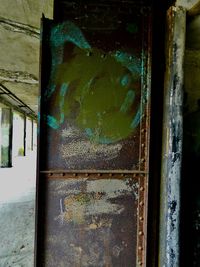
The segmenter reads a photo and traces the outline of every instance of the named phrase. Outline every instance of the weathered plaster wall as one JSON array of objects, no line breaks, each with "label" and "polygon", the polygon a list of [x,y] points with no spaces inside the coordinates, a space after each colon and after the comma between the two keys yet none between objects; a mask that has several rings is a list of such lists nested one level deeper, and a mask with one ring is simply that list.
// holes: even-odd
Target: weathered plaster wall
[{"label": "weathered plaster wall", "polygon": [[15,94],[36,112],[37,112],[37,101],[39,82],[38,84],[39,70],[39,55],[40,33],[40,19],[43,12],[47,18],[53,18],[53,0],[0,0],[0,44],[0,84],[3,84],[9,90]]}]

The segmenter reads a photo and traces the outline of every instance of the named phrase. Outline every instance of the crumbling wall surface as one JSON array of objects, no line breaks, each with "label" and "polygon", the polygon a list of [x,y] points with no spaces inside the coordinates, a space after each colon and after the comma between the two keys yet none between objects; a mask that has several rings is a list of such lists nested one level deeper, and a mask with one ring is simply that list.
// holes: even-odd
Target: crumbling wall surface
[{"label": "crumbling wall surface", "polygon": [[52,18],[53,10],[53,0],[0,0],[0,48],[0,85],[3,85],[17,96],[36,112],[37,108],[38,83],[39,71],[39,54],[40,32],[40,19],[43,12],[46,17]]}]

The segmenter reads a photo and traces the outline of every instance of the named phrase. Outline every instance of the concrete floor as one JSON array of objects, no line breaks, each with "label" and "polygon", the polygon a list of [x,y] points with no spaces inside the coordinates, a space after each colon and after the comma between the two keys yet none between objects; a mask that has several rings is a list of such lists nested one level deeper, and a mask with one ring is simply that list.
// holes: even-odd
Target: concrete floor
[{"label": "concrete floor", "polygon": [[36,152],[31,152],[28,156],[15,159],[15,167],[11,168],[0,168],[0,267],[33,267],[34,250],[35,206],[35,198],[36,156]]}]

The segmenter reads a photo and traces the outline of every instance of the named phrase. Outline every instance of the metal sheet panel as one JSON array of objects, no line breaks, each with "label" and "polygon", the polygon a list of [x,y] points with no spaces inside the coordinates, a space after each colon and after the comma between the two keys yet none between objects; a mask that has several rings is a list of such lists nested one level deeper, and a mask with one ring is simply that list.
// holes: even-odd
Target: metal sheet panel
[{"label": "metal sheet panel", "polygon": [[43,237],[40,236],[40,256],[38,253],[40,265],[52,267],[59,266],[135,266],[137,262],[139,266],[144,266],[145,244],[146,229],[145,206],[144,198],[147,186],[144,182],[144,175],[129,174],[125,175],[115,174],[111,175],[107,174],[76,174],[78,175],[57,173],[51,174],[43,173],[40,178],[44,181],[46,191],[43,204],[43,225],[40,227]]},{"label": "metal sheet panel", "polygon": [[149,63],[149,27],[149,15],[141,12],[136,13],[126,20],[122,21],[113,28],[100,28],[85,26],[81,20],[71,20],[56,24],[48,22],[48,30],[44,38],[44,43],[47,55],[50,59],[49,66],[44,66],[49,75],[44,83],[41,94],[42,108],[41,124],[43,128],[42,142],[45,147],[45,159],[42,166],[42,170],[61,169],[81,170],[85,169],[112,170],[124,170],[145,171],[147,167],[145,163],[147,150],[148,136],[146,130],[149,126]]},{"label": "metal sheet panel", "polygon": [[93,12],[86,12],[81,16],[82,9],[76,17],[72,11],[66,21],[60,23],[44,20],[43,37],[41,94],[39,172],[38,204],[37,265],[43,266],[146,266],[146,242],[148,166],[150,79],[150,18],[149,9],[138,7],[130,8],[124,13],[124,9],[118,9],[117,18],[111,10],[118,7],[108,4],[109,15],[102,19],[97,11],[95,21]]},{"label": "metal sheet panel", "polygon": [[137,212],[138,192],[139,186],[138,181],[128,178],[123,180],[111,179],[101,179],[95,180],[86,178],[73,179],[51,179],[48,185],[48,208],[46,225],[48,225],[47,230],[47,245],[45,255],[49,266],[99,266],[131,266],[131,263],[136,261],[136,257],[137,235]]}]

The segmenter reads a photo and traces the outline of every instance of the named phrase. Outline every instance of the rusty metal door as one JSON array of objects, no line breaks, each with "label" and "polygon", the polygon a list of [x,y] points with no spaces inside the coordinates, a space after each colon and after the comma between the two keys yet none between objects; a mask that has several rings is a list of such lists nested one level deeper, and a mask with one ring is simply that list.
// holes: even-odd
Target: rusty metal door
[{"label": "rusty metal door", "polygon": [[37,257],[36,262],[37,266],[73,266],[115,266],[146,266],[147,199],[148,185],[148,161],[150,104],[150,59],[151,55],[150,44],[151,19],[149,9],[131,4],[123,5],[95,5],[91,3],[78,8],[72,5],[66,21],[56,22],[43,19],[41,84],[39,172],[38,181]]}]

